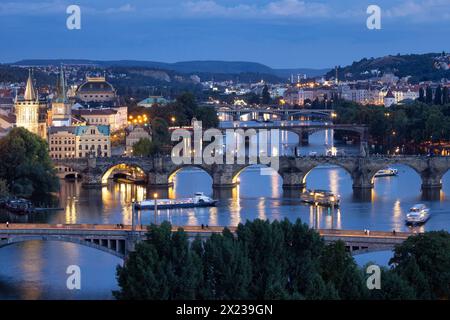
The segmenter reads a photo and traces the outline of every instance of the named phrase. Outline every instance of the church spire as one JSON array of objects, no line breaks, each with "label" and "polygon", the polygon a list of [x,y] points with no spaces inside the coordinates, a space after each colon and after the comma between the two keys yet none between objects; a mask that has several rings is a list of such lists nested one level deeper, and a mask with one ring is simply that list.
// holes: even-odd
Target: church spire
[{"label": "church spire", "polygon": [[24,99],[28,101],[32,101],[36,100],[36,93],[34,87],[32,78],[31,69],[29,69],[29,75],[26,86],[24,97]]},{"label": "church spire", "polygon": [[62,65],[61,66],[60,73],[58,78],[57,81],[57,99],[61,101],[61,102],[65,102],[67,100],[66,93],[66,86],[64,73]]}]

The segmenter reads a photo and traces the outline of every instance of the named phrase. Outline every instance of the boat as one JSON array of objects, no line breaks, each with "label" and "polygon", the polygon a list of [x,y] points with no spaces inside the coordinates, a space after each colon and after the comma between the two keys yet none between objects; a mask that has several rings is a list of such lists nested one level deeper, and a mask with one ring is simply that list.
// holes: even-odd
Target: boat
[{"label": "boat", "polygon": [[405,222],[409,225],[416,225],[423,224],[429,219],[431,215],[429,209],[423,204],[415,204],[414,206],[410,208],[409,212],[406,216]]},{"label": "boat", "polygon": [[210,207],[216,205],[217,201],[205,195],[201,192],[196,192],[192,198],[176,199],[162,199],[144,200],[135,204],[135,208],[141,210],[146,209],[155,210],[155,200],[157,209],[167,209],[182,208],[205,207]]},{"label": "boat", "polygon": [[335,194],[330,191],[326,190],[307,190],[301,194],[300,198],[302,202],[312,204],[316,204],[322,206],[332,206],[336,207],[339,206],[340,202],[340,196]]},{"label": "boat", "polygon": [[398,174],[398,170],[393,168],[388,168],[380,170],[375,174],[374,178],[375,177],[382,177],[393,176],[397,176]]},{"label": "boat", "polygon": [[25,199],[13,199],[5,202],[4,205],[5,209],[13,213],[20,214],[26,214],[35,212],[35,208],[34,207],[30,201]]},{"label": "boat", "polygon": [[137,175],[123,174],[117,174],[113,179],[114,181],[119,183],[136,184],[145,184],[146,182],[145,177],[135,176]]}]

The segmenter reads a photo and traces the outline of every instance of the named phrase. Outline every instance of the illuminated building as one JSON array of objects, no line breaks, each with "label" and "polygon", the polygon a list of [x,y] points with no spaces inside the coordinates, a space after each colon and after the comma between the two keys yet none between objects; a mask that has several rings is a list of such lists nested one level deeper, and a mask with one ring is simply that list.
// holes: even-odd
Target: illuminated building
[{"label": "illuminated building", "polygon": [[20,97],[16,96],[14,107],[16,118],[16,127],[22,127],[44,139],[47,139],[47,104],[45,100],[41,100],[37,91],[34,86],[30,69],[28,80],[27,81],[24,95]]}]

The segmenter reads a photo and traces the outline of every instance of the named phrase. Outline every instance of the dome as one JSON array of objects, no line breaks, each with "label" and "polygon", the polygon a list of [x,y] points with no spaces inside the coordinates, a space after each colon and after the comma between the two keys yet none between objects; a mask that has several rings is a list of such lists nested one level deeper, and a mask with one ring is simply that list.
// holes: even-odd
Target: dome
[{"label": "dome", "polygon": [[113,86],[109,83],[108,83],[104,77],[96,77],[94,78],[88,77],[85,82],[81,85],[80,86],[77,91],[79,93],[95,93],[102,92],[111,93],[115,93],[115,90]]}]

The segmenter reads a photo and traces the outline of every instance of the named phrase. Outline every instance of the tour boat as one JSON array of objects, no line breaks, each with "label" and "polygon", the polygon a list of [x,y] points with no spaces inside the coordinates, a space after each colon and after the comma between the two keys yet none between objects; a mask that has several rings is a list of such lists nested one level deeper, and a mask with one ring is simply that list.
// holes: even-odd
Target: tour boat
[{"label": "tour boat", "polygon": [[135,206],[138,209],[146,209],[155,210],[155,200],[157,209],[187,208],[198,207],[208,207],[216,205],[217,201],[209,197],[204,195],[204,193],[200,192],[196,192],[192,198],[178,199],[162,199],[146,200],[136,203]]},{"label": "tour boat", "polygon": [[4,203],[4,207],[9,211],[13,213],[20,214],[25,214],[32,213],[36,210],[35,209],[31,202],[25,199],[16,199],[12,200],[9,200]]},{"label": "tour boat", "polygon": [[138,175],[124,174],[117,174],[113,179],[114,181],[119,183],[136,184],[145,184],[146,182],[145,177],[137,176]]},{"label": "tour boat", "polygon": [[398,170],[393,168],[388,168],[380,170],[375,174],[375,177],[382,177],[393,176],[397,176],[398,174]]},{"label": "tour boat", "polygon": [[430,217],[431,215],[428,208],[423,204],[417,204],[412,207],[411,207],[409,212],[406,216],[405,223],[411,225],[416,225],[425,223]]},{"label": "tour boat", "polygon": [[308,190],[304,192],[303,192],[300,197],[301,201],[306,203],[315,204],[322,206],[332,206],[336,207],[339,206],[340,202],[340,196],[334,194],[330,191],[326,190]]}]

